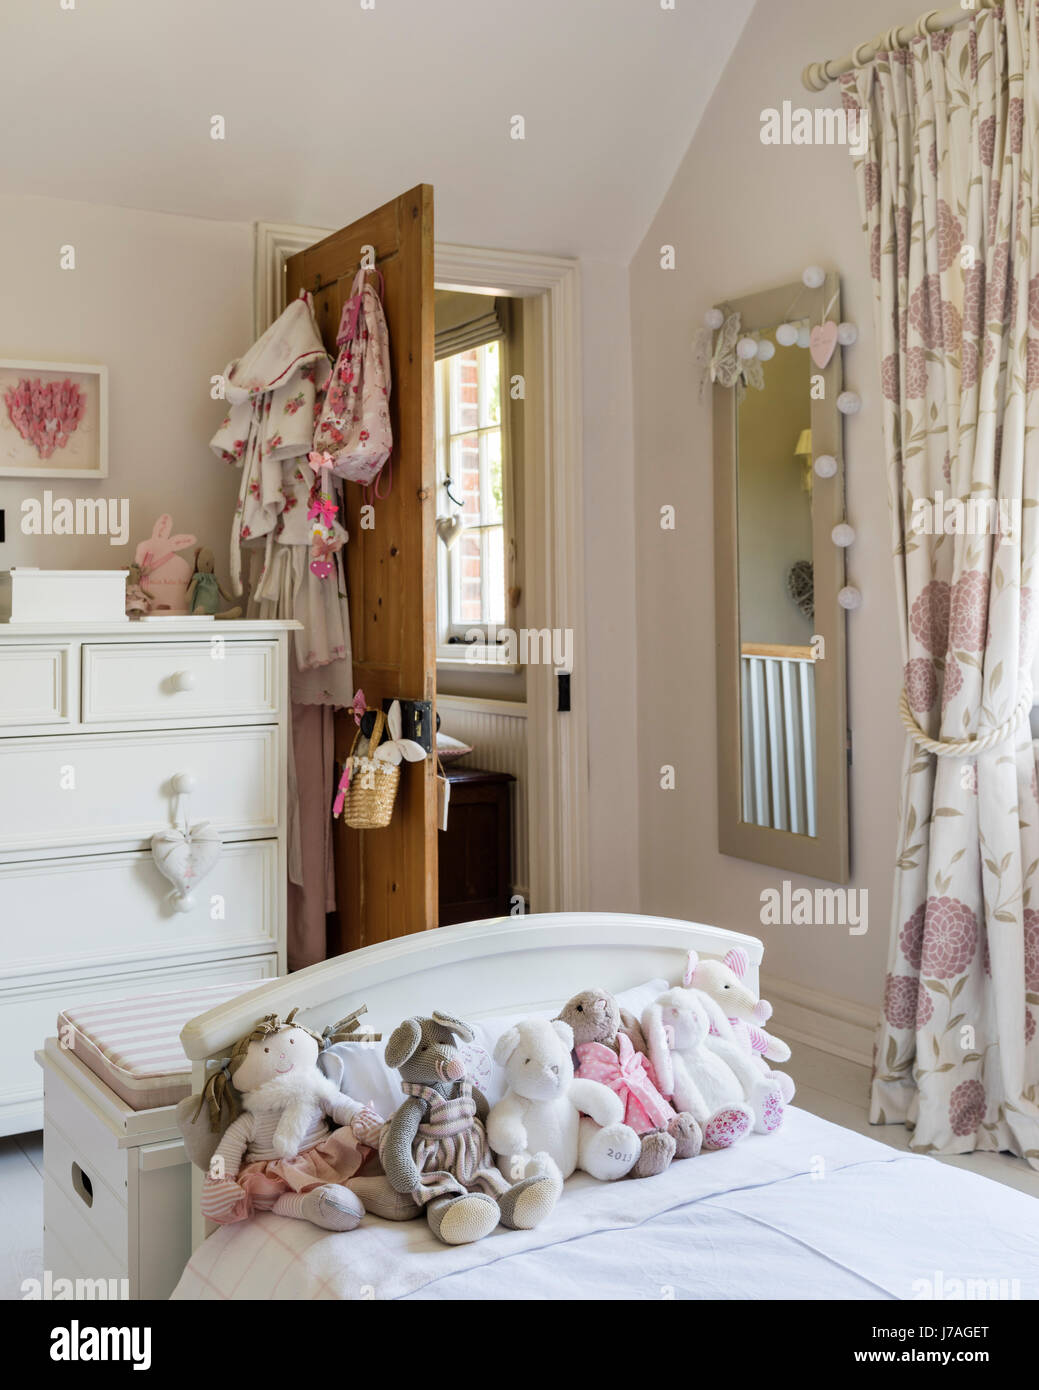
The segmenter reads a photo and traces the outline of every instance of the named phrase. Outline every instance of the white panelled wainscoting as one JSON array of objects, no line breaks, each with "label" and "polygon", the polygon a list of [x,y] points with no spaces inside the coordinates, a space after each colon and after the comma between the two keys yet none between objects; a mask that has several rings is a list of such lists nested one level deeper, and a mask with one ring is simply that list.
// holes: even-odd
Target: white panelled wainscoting
[{"label": "white panelled wainscoting", "polygon": [[517,779],[512,786],[512,853],[513,893],[529,902],[529,835],[527,707],[525,703],[486,698],[437,695],[437,710],[440,715],[442,732],[473,746],[474,751],[460,764],[511,774]]}]

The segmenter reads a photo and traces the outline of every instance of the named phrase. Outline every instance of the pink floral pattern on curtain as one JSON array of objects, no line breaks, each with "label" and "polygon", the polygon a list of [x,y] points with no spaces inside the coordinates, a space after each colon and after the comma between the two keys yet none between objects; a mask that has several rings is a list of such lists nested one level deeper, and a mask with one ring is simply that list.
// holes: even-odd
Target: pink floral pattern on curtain
[{"label": "pink floral pattern on curtain", "polygon": [[[906,698],[921,732],[947,742],[984,736],[1009,720],[1030,683],[1039,607],[1036,500],[1039,490],[1039,70],[1037,0],[1010,0],[1006,6],[876,58],[842,80],[845,105],[869,116],[868,149],[855,165],[873,281]],[[916,1151],[949,1153],[1009,1149],[1039,1166],[1039,802],[1028,722],[996,749],[979,757],[932,755],[907,738],[903,764],[890,953],[872,1082],[871,1121],[907,1124]],[[942,503],[971,499],[1003,503],[958,532],[913,524],[921,501]]]}]

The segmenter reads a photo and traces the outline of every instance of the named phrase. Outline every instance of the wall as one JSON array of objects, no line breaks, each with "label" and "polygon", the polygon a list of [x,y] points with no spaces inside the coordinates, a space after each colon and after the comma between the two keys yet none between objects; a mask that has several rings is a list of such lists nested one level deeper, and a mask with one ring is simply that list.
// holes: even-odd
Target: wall
[{"label": "wall", "polygon": [[[0,358],[106,363],[109,369],[109,476],[93,480],[0,478],[0,506],[6,509],[6,543],[0,546],[0,569],[24,563],[47,567],[124,568],[160,513],[170,511],[177,532],[192,532],[213,550],[226,589],[228,536],[240,475],[212,456],[207,444],[221,417],[221,406],[209,397],[209,379],[249,346],[252,336],[252,231],[245,225],[34,197],[0,197],[0,257],[5,267]],[[42,496],[46,488],[56,497],[130,498],[130,540],[114,548],[104,536],[25,536],[20,529],[22,499]],[[69,243],[75,247],[76,269],[59,269],[59,248]]]},{"label": "wall", "polygon": [[[905,0],[799,0],[796,6],[759,0],[708,107],[706,115],[630,268],[638,490],[636,535],[641,904],[644,910],[704,921],[762,936],[769,973],[871,1006],[879,1002],[886,956],[902,735],[896,712],[900,681],[894,586],[880,428],[879,381],[872,327],[872,294],[850,159],[843,148],[762,146],[759,135],[762,107],[836,105],[837,88],[814,97],[801,87],[800,71],[808,61],[846,54],[853,45],[916,14]],[[864,607],[849,617],[848,690],[854,754],[851,772],[851,887],[868,890],[869,932],[853,937],[840,927],[768,927],[760,925],[760,893],[792,875],[717,853],[715,657],[710,395],[697,399],[692,342],[709,305],[794,280],[809,262],[837,268],[842,276],[844,317],[859,325],[859,342],[845,353],[846,380],[864,397],[864,409],[846,425],[848,515],[859,535],[848,557],[850,580],[863,589]],[[676,766],[676,789],[660,790],[660,769],[665,762]],[[677,530],[660,530],[658,509],[676,506]],[[676,270],[660,269],[660,246],[676,247]]]},{"label": "wall", "polygon": [[636,656],[632,635],[636,627],[636,552],[632,518],[646,500],[644,475],[647,459],[640,440],[637,451],[632,414],[632,370],[628,275],[623,268],[604,262],[581,259],[585,558],[585,629],[583,635],[587,686],[589,737],[589,908],[618,911],[645,910],[645,886],[640,887],[638,787],[640,768],[636,732],[642,716],[638,701]]}]

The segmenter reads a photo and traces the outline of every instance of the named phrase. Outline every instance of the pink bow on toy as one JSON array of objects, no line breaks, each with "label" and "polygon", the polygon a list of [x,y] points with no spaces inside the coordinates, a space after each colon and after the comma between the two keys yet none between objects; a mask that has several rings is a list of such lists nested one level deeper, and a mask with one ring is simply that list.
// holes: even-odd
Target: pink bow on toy
[{"label": "pink bow on toy", "polygon": [[351,707],[355,723],[360,726],[362,718],[367,709],[366,700],[363,690],[359,688],[354,695]]},{"label": "pink bow on toy", "polygon": [[659,1092],[651,1065],[643,1054],[636,1051],[626,1034],[618,1033],[619,1056],[604,1044],[594,1042],[579,1044],[576,1051],[580,1062],[580,1077],[599,1082],[615,1092],[625,1101],[625,1122],[640,1135],[666,1125],[675,1115],[675,1111]]},{"label": "pink bow on toy", "polygon": [[313,500],[307,511],[307,520],[319,519],[326,528],[331,528],[338,511],[338,506],[329,495],[322,493]]},{"label": "pink bow on toy", "polygon": [[316,474],[320,475],[321,472],[327,470],[330,474],[334,467],[334,459],[328,452],[322,453],[312,451],[308,455],[308,462]]}]

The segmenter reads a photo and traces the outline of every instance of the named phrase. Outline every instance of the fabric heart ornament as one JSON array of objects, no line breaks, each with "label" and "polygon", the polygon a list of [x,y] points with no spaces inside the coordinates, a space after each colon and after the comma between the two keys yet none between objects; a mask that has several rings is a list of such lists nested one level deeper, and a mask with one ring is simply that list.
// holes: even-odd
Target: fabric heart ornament
[{"label": "fabric heart ornament", "polygon": [[64,448],[83,417],[86,406],[86,394],[69,378],[62,382],[43,383],[39,380],[21,379],[15,387],[5,393],[5,401],[10,419],[23,439],[32,443],[41,459],[49,459],[57,449]]},{"label": "fabric heart ornament", "polygon": [[811,329],[809,346],[811,358],[820,369],[825,369],[832,357],[837,345],[838,325],[832,321],[828,321],[820,325],[815,326]]},{"label": "fabric heart ornament", "polygon": [[174,887],[168,901],[179,911],[189,911],[196,905],[191,891],[216,865],[222,849],[221,837],[209,822],[200,822],[184,830],[171,828],[152,836],[151,849],[155,864],[163,875]]},{"label": "fabric heart ornament", "polygon": [[445,515],[437,517],[435,524],[435,528],[438,536],[448,550],[457,542],[464,528],[464,523],[461,514]]}]

